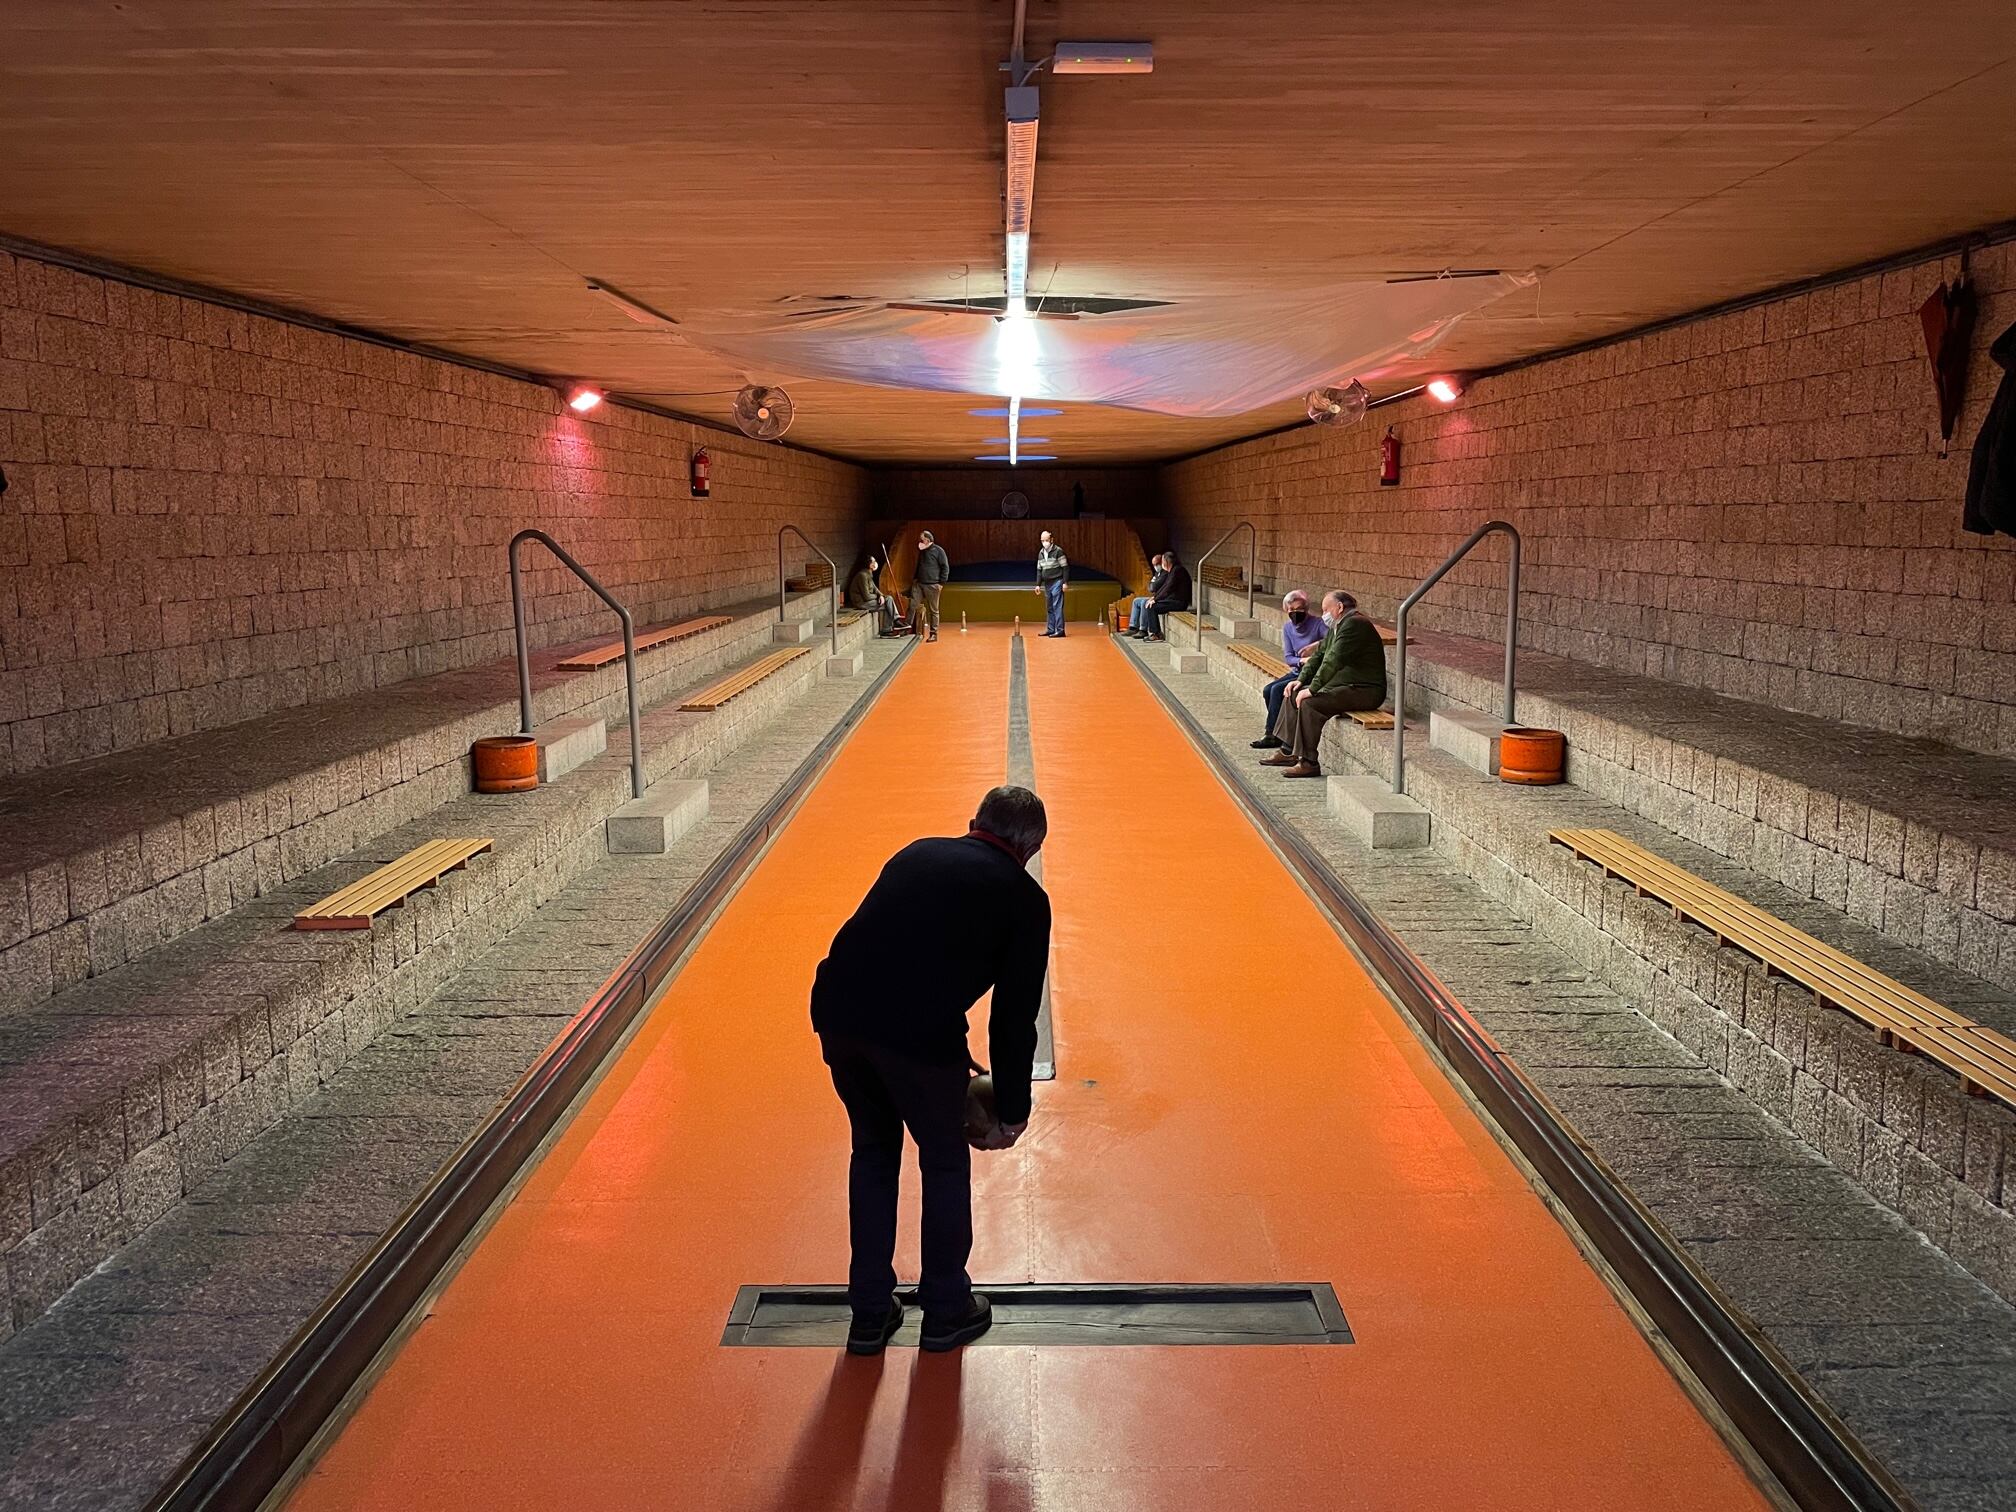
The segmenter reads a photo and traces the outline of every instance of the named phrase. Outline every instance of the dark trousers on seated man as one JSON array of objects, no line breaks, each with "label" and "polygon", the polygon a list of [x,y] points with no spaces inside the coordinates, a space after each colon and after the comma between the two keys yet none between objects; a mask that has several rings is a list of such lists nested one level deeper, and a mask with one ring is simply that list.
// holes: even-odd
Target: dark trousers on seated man
[{"label": "dark trousers on seated man", "polygon": [[1330,719],[1351,712],[1378,709],[1385,700],[1385,686],[1347,685],[1310,696],[1298,705],[1285,698],[1273,732],[1297,761],[1314,766],[1320,765],[1320,738],[1323,727]]},{"label": "dark trousers on seated man", "polygon": [[921,1278],[918,1297],[926,1316],[953,1317],[969,1304],[971,1285],[966,1268],[972,1245],[970,1198],[970,1149],[963,1130],[969,1071],[963,1063],[931,1064],[843,1034],[822,1034],[822,1052],[850,1123],[849,1205],[851,1250],[848,1295],[857,1313],[883,1309],[896,1286],[894,1255],[897,1235],[899,1182],[905,1128],[917,1146],[922,1183]]}]

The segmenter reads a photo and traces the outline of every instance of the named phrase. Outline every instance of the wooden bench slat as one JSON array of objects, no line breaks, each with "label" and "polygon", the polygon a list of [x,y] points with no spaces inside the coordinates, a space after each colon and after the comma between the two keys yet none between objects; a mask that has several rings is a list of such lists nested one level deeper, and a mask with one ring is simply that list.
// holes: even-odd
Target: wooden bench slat
[{"label": "wooden bench slat", "polygon": [[1602,829],[1551,830],[1549,838],[1670,906],[1842,1010],[1953,1071],[1969,1091],[1986,1092],[2016,1106],[2016,1041],[1939,1003],[1613,831]]},{"label": "wooden bench slat", "polygon": [[[638,652],[730,623],[731,616],[707,616],[648,630],[635,637],[635,646]],[[593,670],[622,659],[624,652],[623,641],[619,638],[590,649],[557,664],[556,670]]]},{"label": "wooden bench slat", "polygon": [[304,929],[367,929],[376,914],[401,903],[413,892],[436,883],[447,872],[465,866],[473,856],[492,850],[494,842],[490,837],[447,837],[428,841],[296,914],[293,927]]},{"label": "wooden bench slat", "polygon": [[1273,677],[1285,676],[1289,670],[1286,662],[1255,643],[1237,640],[1228,642],[1228,647],[1233,654],[1249,664]]},{"label": "wooden bench slat", "polygon": [[810,647],[795,646],[768,653],[750,665],[690,695],[680,706],[681,711],[711,712],[765,679],[790,662],[809,653]]},{"label": "wooden bench slat", "polygon": [[1351,711],[1348,716],[1352,721],[1369,730],[1388,730],[1394,728],[1394,716],[1389,712],[1382,710],[1370,710],[1366,711]]}]

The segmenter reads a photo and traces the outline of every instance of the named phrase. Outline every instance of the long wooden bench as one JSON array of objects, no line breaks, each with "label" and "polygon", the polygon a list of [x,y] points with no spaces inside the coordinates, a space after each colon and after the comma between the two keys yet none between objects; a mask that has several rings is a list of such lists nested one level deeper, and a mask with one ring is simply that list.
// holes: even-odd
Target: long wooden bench
[{"label": "long wooden bench", "polygon": [[1968,1093],[1990,1095],[2016,1107],[2016,1041],[1919,993],[1723,889],[1607,829],[1551,830],[1549,838],[1673,908],[1676,915],[1693,921],[1814,993],[1817,998],[1871,1026],[1883,1042],[1915,1051],[1955,1072]]},{"label": "long wooden bench", "polygon": [[1242,568],[1208,563],[1201,571],[1202,580],[1207,586],[1230,590],[1242,590],[1246,586]]},{"label": "long wooden bench", "polygon": [[1273,654],[1257,643],[1237,640],[1226,643],[1234,655],[1272,678],[1277,678],[1286,675],[1289,669],[1285,660]]},{"label": "long wooden bench", "polygon": [[[707,616],[648,630],[635,637],[635,647],[639,652],[731,623],[731,616]],[[624,654],[623,641],[619,638],[578,654],[557,664],[557,669],[571,671],[596,669],[621,659]]]},{"label": "long wooden bench", "polygon": [[811,648],[802,645],[776,650],[689,696],[680,706],[681,711],[709,712],[716,710],[772,675],[791,662],[810,653]]},{"label": "long wooden bench", "polygon": [[296,914],[293,926],[298,929],[368,929],[375,915],[402,903],[413,892],[434,885],[444,873],[464,868],[473,856],[492,850],[493,840],[487,837],[451,837],[429,841]]}]

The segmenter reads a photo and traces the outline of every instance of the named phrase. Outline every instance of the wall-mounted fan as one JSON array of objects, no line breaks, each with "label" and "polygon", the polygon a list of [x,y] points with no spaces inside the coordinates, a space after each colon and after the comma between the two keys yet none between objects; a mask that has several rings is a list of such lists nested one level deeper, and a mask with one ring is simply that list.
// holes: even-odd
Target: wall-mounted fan
[{"label": "wall-mounted fan", "polygon": [[1370,393],[1362,384],[1354,380],[1344,388],[1325,387],[1312,390],[1305,396],[1306,412],[1311,422],[1324,425],[1350,425],[1363,418],[1369,406]]},{"label": "wall-mounted fan", "polygon": [[793,404],[788,394],[782,388],[749,384],[736,393],[732,408],[733,419],[744,434],[754,439],[777,440],[790,428],[793,416]]},{"label": "wall-mounted fan", "polygon": [[1026,495],[1019,491],[1009,491],[1003,495],[1000,505],[1002,516],[1008,519],[1023,519],[1028,516],[1030,503]]}]

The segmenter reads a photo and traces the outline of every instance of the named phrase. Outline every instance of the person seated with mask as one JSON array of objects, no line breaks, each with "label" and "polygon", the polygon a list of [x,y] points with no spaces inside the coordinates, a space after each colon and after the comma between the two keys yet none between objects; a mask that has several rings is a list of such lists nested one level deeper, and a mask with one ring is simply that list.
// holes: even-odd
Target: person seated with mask
[{"label": "person seated with mask", "polygon": [[876,614],[879,633],[885,636],[896,633],[901,624],[893,598],[883,593],[879,584],[879,560],[871,553],[866,553],[859,561],[854,572],[850,575],[844,596],[844,602],[848,608]]},{"label": "person seated with mask", "polygon": [[1274,733],[1287,748],[1263,759],[1263,765],[1286,768],[1284,777],[1309,778],[1321,776],[1319,746],[1322,729],[1331,717],[1350,712],[1378,709],[1385,700],[1387,689],[1384,647],[1373,623],[1357,612],[1356,598],[1341,590],[1333,590],[1323,597],[1323,619],[1329,630],[1320,648],[1306,656],[1295,686],[1288,690]]},{"label": "person seated with mask", "polygon": [[1324,621],[1311,613],[1306,592],[1296,588],[1285,594],[1282,601],[1285,619],[1282,631],[1282,654],[1288,669],[1284,675],[1267,683],[1262,691],[1265,719],[1262,738],[1251,743],[1253,749],[1273,750],[1281,748],[1285,742],[1273,733],[1280,718],[1281,706],[1289,688],[1296,683],[1306,657],[1325,637]]},{"label": "person seated with mask", "polygon": [[1157,553],[1151,560],[1152,573],[1147,595],[1134,597],[1131,601],[1128,616],[1128,637],[1136,639],[1146,639],[1145,619],[1147,608],[1161,592],[1168,580],[1168,563],[1165,554]]}]

